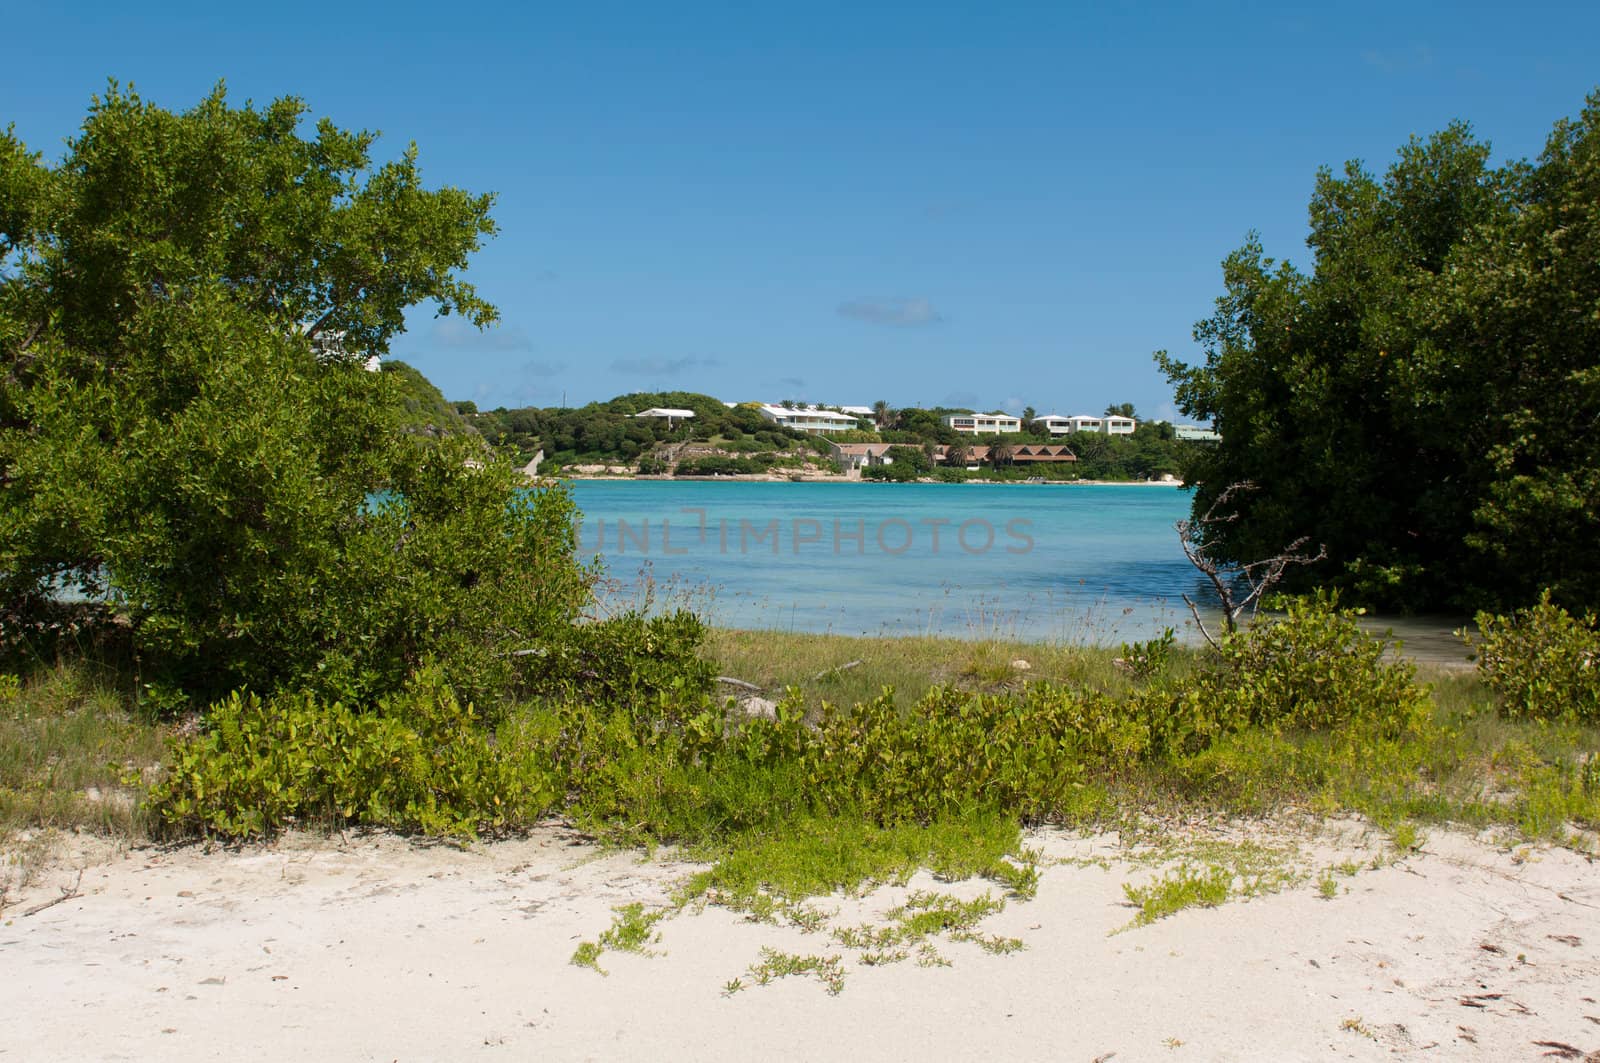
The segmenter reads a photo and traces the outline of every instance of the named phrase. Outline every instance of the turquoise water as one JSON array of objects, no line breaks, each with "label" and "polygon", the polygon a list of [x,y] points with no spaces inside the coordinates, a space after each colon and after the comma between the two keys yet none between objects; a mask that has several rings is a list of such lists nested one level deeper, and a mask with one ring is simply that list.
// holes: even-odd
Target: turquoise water
[{"label": "turquoise water", "polygon": [[1192,622],[1179,594],[1204,595],[1205,589],[1182,555],[1173,525],[1188,512],[1188,492],[1159,486],[726,483],[654,481],[577,481],[573,493],[585,517],[579,533],[581,554],[602,556],[611,583],[606,595],[612,604],[689,605],[723,626],[848,634],[938,634],[974,637],[997,635],[1103,644],[1149,637],[1170,626],[1188,639]]}]

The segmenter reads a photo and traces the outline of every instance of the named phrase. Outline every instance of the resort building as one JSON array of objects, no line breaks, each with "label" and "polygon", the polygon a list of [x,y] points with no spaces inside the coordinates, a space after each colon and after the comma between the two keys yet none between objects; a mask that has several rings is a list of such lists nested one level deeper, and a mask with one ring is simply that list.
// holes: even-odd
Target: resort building
[{"label": "resort building", "polygon": [[[1022,444],[1012,448],[1011,461],[1014,464],[1077,462],[1076,454],[1067,446],[1058,444]],[[984,457],[988,459],[987,451]]]},{"label": "resort building", "polygon": [[654,418],[667,420],[670,429],[675,423],[695,418],[694,410],[674,408],[650,408],[631,415],[636,418]]},{"label": "resort building", "polygon": [[1051,436],[1069,434],[1074,430],[1070,425],[1071,418],[1057,414],[1050,414],[1040,417],[1036,417],[1033,423],[1037,426],[1042,426]]},{"label": "resort building", "polygon": [[1001,414],[958,414],[945,416],[943,420],[944,424],[956,431],[967,434],[1001,434],[1020,433],[1022,429],[1020,418]]},{"label": "resort building", "polygon": [[757,408],[762,417],[780,426],[813,434],[825,434],[856,430],[863,415],[854,415],[815,406],[787,406],[764,404]]},{"label": "resort building", "polygon": [[1109,415],[1102,418],[1102,431],[1108,435],[1131,435],[1135,431],[1136,421],[1132,418],[1119,415]]},{"label": "resort building", "polygon": [[1111,435],[1129,435],[1133,433],[1137,423],[1133,418],[1116,415],[1106,415],[1102,416],[1082,415],[1065,416],[1056,414],[1051,414],[1035,419],[1035,423],[1043,425],[1052,436],[1084,432]]},{"label": "resort building", "polygon": [[1210,442],[1220,442],[1221,436],[1215,429],[1207,427],[1190,425],[1175,425],[1174,430],[1174,438],[1180,440]]},{"label": "resort building", "polygon": [[[830,443],[833,456],[847,474],[872,466],[893,465],[893,459],[887,454],[893,444],[879,443]],[[1012,464],[1051,463],[1074,463],[1078,460],[1070,447],[1058,444],[1022,444],[1010,447]],[[992,448],[986,446],[966,447],[967,454],[966,466],[974,467],[991,462]],[[937,465],[947,465],[952,446],[937,445],[932,448],[931,460]]]},{"label": "resort building", "polygon": [[879,443],[854,443],[848,444],[830,443],[832,455],[846,474],[871,466],[892,464],[892,460],[887,458],[886,453],[891,444]]}]

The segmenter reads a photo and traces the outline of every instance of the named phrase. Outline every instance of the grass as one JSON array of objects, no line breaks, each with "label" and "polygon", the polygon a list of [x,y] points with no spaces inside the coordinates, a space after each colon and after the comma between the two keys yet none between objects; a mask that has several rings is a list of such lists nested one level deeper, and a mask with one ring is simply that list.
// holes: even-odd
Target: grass
[{"label": "grass", "polygon": [[[1501,718],[1476,675],[1424,668],[1431,717],[1404,731],[1256,726],[1219,733],[1194,751],[1160,756],[1084,754],[1076,777],[1046,779],[1052,789],[1041,817],[1067,826],[1119,830],[1129,860],[1153,868],[1153,877],[1127,891],[1136,927],[1177,911],[1308,884],[1328,898],[1360,867],[1352,860],[1315,871],[1298,853],[1253,842],[1207,840],[1179,824],[1278,815],[1359,814],[1388,835],[1392,853],[1402,856],[1424,846],[1429,824],[1498,827],[1509,836],[1593,849],[1600,815],[1600,727]],[[808,932],[839,930],[811,898],[906,883],[919,868],[946,880],[986,878],[1003,894],[995,903],[1029,898],[1038,887],[1039,863],[1024,847],[1017,813],[956,800],[927,815],[813,803],[814,781],[798,761],[762,754],[719,755],[713,768],[685,756],[682,745],[606,745],[596,738],[599,760],[579,758],[570,770],[578,802],[567,813],[601,838],[621,844],[676,842],[711,867],[685,883],[671,907],[652,911],[626,905],[597,940],[580,945],[572,962],[598,969],[605,951],[649,952],[659,921],[697,904],[716,904]],[[38,855],[37,832],[79,828],[139,841],[154,827],[138,802],[137,773],[161,762],[169,729],[138,712],[129,691],[82,662],[0,677],[0,839],[12,855],[11,886]],[[1177,647],[1151,677],[1135,676],[1117,658],[1127,651],[1006,640],[892,639],[712,630],[705,650],[718,671],[757,684],[771,695],[793,686],[812,720],[823,704],[858,705],[893,687],[901,716],[936,686],[1009,698],[1040,682],[1128,701],[1197,671],[1197,654]],[[1021,944],[981,934],[969,908],[911,901],[879,925],[840,942],[863,964],[947,964],[934,939],[1006,951]],[[832,984],[832,958],[773,955],[734,980],[741,986],[803,973]],[[1007,746],[975,751],[985,757],[1027,756],[1033,732],[1024,720]],[[500,732],[531,743],[560,729],[530,725]],[[967,745],[971,732],[942,731],[943,740]]]},{"label": "grass", "polygon": [[770,830],[738,835],[716,846],[702,846],[695,854],[712,862],[711,868],[692,877],[684,888],[688,897],[705,897],[736,910],[769,910],[774,901],[790,905],[811,897],[833,893],[856,894],[881,884],[904,884],[914,872],[924,867],[948,881],[980,876],[994,877],[1010,890],[1036,881],[1037,870],[1005,859],[1020,854],[1021,832],[1016,822],[991,811],[925,825],[875,826],[858,816],[811,816],[792,820]]},{"label": "grass", "polygon": [[0,686],[0,841],[23,831],[78,828],[118,837],[143,838],[148,827],[138,802],[143,792],[133,778],[142,770],[162,762],[167,730],[149,721],[133,705],[131,697],[101,677],[85,663],[43,669],[23,680],[11,675]]},{"label": "grass", "polygon": [[642,903],[635,902],[615,908],[612,926],[602,933],[597,941],[580,943],[570,960],[573,965],[589,967],[602,975],[609,973],[599,966],[599,958],[607,951],[621,951],[647,956],[654,954],[650,947],[658,942],[660,936],[654,926],[676,910],[669,908],[647,911]]},{"label": "grass", "polygon": [[1224,867],[1198,868],[1184,866],[1175,871],[1158,877],[1152,882],[1142,886],[1123,884],[1128,902],[1140,910],[1130,927],[1144,926],[1190,907],[1216,907],[1228,900],[1232,889],[1232,876]]},{"label": "grass", "polygon": [[[1523,837],[1589,847],[1594,841],[1571,828],[1600,822],[1600,727],[1501,719],[1475,675],[1423,669],[1435,706],[1435,727],[1403,739],[1354,745],[1335,735],[1290,735],[1255,729],[1226,737],[1197,755],[1169,765],[1113,771],[1086,778],[1070,820],[1082,824],[1115,822],[1134,812],[1164,819],[1168,814],[1255,815],[1286,808],[1322,813],[1355,810],[1395,833],[1396,848],[1415,849],[1421,824],[1455,822],[1474,827],[1498,826]],[[79,662],[0,679],[0,839],[24,830],[78,828],[135,839],[149,836],[130,775],[161,762],[167,730],[141,715],[126,691]],[[705,649],[721,674],[736,675],[773,692],[798,685],[808,708],[865,701],[891,686],[906,705],[938,684],[1003,693],[1040,680],[1124,695],[1137,686],[1114,662],[1118,651],[1066,645],[925,638],[869,639],[827,635],[712,630]],[[800,839],[809,851],[773,849],[770,823],[753,831],[739,829],[738,806],[758,803],[771,795],[741,791],[732,778],[697,781],[727,808],[707,822],[704,837],[731,841],[718,860],[729,876],[742,864],[769,868],[789,895],[826,892],[842,882],[901,875],[934,853],[953,826],[940,824],[915,843],[891,830],[869,830],[843,815],[828,823],[810,821]],[[1169,669],[1177,675],[1192,667],[1193,654],[1178,648]],[[988,845],[986,866],[1005,848]],[[977,832],[995,831],[994,823],[976,823]]]},{"label": "grass", "polygon": [[[902,700],[916,701],[937,684],[984,691],[1015,690],[1028,681],[1044,680],[1075,684],[1121,693],[1130,686],[1128,677],[1113,663],[1119,654],[1115,649],[1002,639],[967,640],[927,636],[876,638],[821,634],[711,629],[705,646],[708,657],[716,663],[718,673],[761,686],[770,698],[793,686],[802,690],[807,708],[817,709],[823,700],[839,705],[868,700],[889,686]],[[1180,649],[1174,652],[1174,671],[1186,669],[1192,653]],[[1027,669],[1014,667],[1016,661],[1027,661]]]}]

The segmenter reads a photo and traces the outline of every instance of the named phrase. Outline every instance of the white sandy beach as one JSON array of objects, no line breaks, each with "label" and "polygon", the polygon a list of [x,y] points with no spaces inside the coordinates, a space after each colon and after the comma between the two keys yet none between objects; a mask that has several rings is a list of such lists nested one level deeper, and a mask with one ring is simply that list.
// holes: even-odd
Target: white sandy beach
[{"label": "white sandy beach", "polygon": [[[457,850],[379,835],[347,839],[290,838],[269,847],[65,853],[0,919],[0,1059],[883,1059],[1222,1060],[1363,1059],[1536,1060],[1564,1045],[1585,1054],[1600,1048],[1600,866],[1571,850],[1499,847],[1461,834],[1436,833],[1407,860],[1342,878],[1339,896],[1324,900],[1313,883],[1214,909],[1195,909],[1119,934],[1132,917],[1121,884],[1150,877],[1150,867],[1127,861],[1112,838],[1043,833],[1033,840],[1050,858],[1037,897],[990,917],[983,929],[1022,938],[1024,952],[992,956],[969,944],[940,943],[951,967],[863,966],[825,934],[753,923],[716,907],[663,922],[657,957],[606,952],[607,977],[568,964],[573,949],[608,926],[612,906],[635,900],[657,905],[688,866],[599,850],[555,826],[526,839]],[[805,954],[842,954],[848,966],[844,992],[830,997],[816,980],[790,978],[725,996],[722,986],[756,960],[763,944]],[[888,886],[863,899],[829,899],[841,922],[859,922],[904,899],[906,888]],[[1347,829],[1344,840],[1320,839],[1308,850],[1315,861],[1371,854],[1373,841]],[[974,896],[991,883],[936,884],[924,874],[911,884]],[[79,896],[27,915],[78,878]]]}]

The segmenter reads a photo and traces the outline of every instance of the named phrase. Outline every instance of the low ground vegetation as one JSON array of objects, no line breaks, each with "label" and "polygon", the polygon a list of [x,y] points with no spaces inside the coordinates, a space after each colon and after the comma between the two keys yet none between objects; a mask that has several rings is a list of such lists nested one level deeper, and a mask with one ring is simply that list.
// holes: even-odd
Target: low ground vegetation
[{"label": "low ground vegetation", "polygon": [[[1437,674],[1426,685],[1329,601],[1312,599],[1226,639],[1221,653],[1193,653],[1164,640],[1114,651],[933,640],[891,641],[763,634],[760,671],[751,633],[706,632],[691,614],[595,622],[521,657],[541,696],[478,708],[453,690],[443,669],[426,665],[401,689],[368,705],[302,692],[235,693],[186,718],[161,717],[139,703],[125,676],[81,661],[12,673],[0,687],[0,827],[9,837],[47,827],[96,829],[138,837],[256,838],[293,826],[371,825],[459,837],[523,829],[553,814],[618,845],[678,844],[711,867],[685,887],[684,904],[709,901],[769,918],[802,918],[807,898],[934,870],[946,879],[985,876],[1014,893],[1029,875],[1021,829],[1039,823],[1124,826],[1170,817],[1355,812],[1400,837],[1433,821],[1502,827],[1526,837],[1589,846],[1600,823],[1600,734],[1582,681],[1600,635],[1552,606],[1484,621],[1482,676]],[[713,688],[717,669],[785,690],[768,714],[752,714]],[[1175,897],[1218,895],[1217,875],[1200,864],[1136,902],[1157,913]],[[1537,685],[1513,658],[1569,663],[1539,669]]]},{"label": "low ground vegetation", "polygon": [[[656,953],[662,921],[712,904],[818,936],[820,950],[766,953],[723,985],[728,994],[798,976],[837,994],[854,968],[889,964],[948,965],[970,947],[1004,955],[1027,945],[982,924],[1037,890],[1041,866],[1025,832],[1038,823],[1117,831],[1133,864],[1150,869],[1127,884],[1128,931],[1179,911],[1303,887],[1336,898],[1348,876],[1411,852],[1429,823],[1454,822],[1590,849],[1600,824],[1600,734],[1581,685],[1600,634],[1552,606],[1483,620],[1482,675],[1418,674],[1357,628],[1353,614],[1326,598],[1303,600],[1223,640],[1220,652],[1185,650],[1167,636],[1115,650],[935,639],[873,640],[706,630],[692,614],[636,615],[577,625],[513,658],[528,697],[475,704],[460,696],[443,667],[425,663],[403,687],[364,704],[305,689],[233,694],[177,718],[139,700],[126,674],[85,659],[12,671],[0,684],[0,832],[9,854],[0,894],[24,884],[52,829],[86,829],[130,839],[258,839],[288,828],[382,827],[458,839],[520,831],[555,816],[613,845],[672,846],[703,865],[663,907],[627,906],[571,959],[604,974],[606,952]],[[1195,834],[1192,826],[1353,814],[1387,841],[1377,850],[1318,865],[1296,847]],[[908,890],[899,906],[866,923],[817,904],[819,897],[860,896],[882,885]],[[722,696],[718,671],[779,692],[769,711]],[[912,888],[919,872],[949,883],[983,879],[950,892]]]}]

